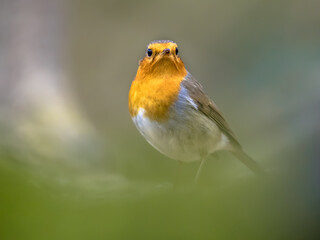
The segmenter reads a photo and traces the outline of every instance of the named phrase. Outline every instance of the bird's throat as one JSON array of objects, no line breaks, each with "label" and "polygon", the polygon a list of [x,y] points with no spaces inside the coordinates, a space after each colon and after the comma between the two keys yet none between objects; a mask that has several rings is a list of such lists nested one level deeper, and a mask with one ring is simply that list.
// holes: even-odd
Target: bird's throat
[{"label": "bird's throat", "polygon": [[158,61],[154,66],[152,70],[145,74],[146,69],[139,67],[136,77],[132,84],[129,94],[129,110],[132,117],[136,116],[140,108],[144,109],[145,116],[152,120],[160,122],[168,119],[170,107],[172,106],[177,99],[180,91],[180,84],[187,74],[186,68],[177,68],[174,62],[168,59]]}]

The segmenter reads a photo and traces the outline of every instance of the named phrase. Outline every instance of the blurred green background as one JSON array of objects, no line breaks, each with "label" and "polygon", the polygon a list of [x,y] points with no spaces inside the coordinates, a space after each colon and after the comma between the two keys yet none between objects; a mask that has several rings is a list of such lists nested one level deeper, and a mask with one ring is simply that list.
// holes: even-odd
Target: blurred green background
[{"label": "blurred green background", "polygon": [[[320,222],[320,176],[320,2],[315,0],[291,0],[269,1],[264,0],[166,1],[134,1],[72,0],[68,1],[18,0],[1,0],[0,5],[0,197],[0,239],[318,239]],[[224,114],[246,151],[270,173],[268,179],[258,179],[236,159],[227,153],[219,153],[208,159],[198,186],[191,184],[199,164],[185,164],[179,169],[178,163],[160,154],[148,144],[134,127],[127,110],[127,95],[138,66],[138,61],[143,57],[148,42],[158,39],[171,39],[179,44],[179,53],[187,68],[204,86],[208,95],[212,97]]]}]

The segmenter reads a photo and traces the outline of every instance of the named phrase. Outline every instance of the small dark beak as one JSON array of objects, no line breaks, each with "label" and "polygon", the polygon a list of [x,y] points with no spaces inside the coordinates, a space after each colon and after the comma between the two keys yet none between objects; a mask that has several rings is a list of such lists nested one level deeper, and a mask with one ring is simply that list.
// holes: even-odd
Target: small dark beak
[{"label": "small dark beak", "polygon": [[168,48],[167,48],[163,50],[163,54],[169,54],[170,53],[170,49]]}]

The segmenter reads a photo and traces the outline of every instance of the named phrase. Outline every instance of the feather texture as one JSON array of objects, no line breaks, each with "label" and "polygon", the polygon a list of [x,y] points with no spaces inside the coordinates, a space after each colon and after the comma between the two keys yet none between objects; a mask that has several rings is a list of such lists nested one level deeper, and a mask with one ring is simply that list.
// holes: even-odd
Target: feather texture
[{"label": "feather texture", "polygon": [[236,147],[241,147],[229,125],[224,118],[220,112],[218,108],[210,98],[204,93],[202,86],[189,72],[186,77],[182,82],[181,85],[187,89],[189,94],[193,101],[197,105],[196,109],[206,116],[209,120],[213,121],[218,125],[220,129],[229,139],[232,144]]}]

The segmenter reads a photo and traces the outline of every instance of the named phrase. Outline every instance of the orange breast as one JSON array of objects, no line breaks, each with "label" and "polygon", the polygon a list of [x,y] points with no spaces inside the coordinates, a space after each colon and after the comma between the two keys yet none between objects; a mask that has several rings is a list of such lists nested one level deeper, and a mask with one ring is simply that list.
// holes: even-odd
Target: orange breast
[{"label": "orange breast", "polygon": [[129,109],[131,117],[133,117],[137,115],[140,108],[143,108],[145,111],[145,115],[152,120],[159,121],[159,122],[167,120],[169,116],[169,109],[172,105],[177,99],[179,94],[181,81],[182,81],[187,73],[186,71],[179,74],[159,76],[155,75],[145,76],[140,78],[138,74],[136,78],[133,82],[129,94]]}]

